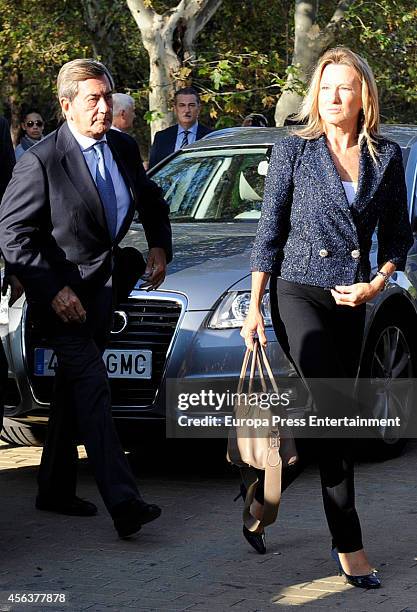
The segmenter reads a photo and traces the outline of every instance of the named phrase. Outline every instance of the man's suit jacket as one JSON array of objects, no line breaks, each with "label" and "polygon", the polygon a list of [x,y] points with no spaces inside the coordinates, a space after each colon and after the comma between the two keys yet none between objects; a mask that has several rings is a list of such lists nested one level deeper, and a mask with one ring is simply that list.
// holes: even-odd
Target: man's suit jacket
[{"label": "man's suit jacket", "polygon": [[[150,152],[149,169],[153,167],[170,154],[174,152],[178,133],[178,124],[175,125],[158,132],[155,135],[153,144]],[[212,130],[199,123],[197,128],[196,141],[211,133]]]},{"label": "man's suit jacket", "polygon": [[[11,178],[14,164],[15,164],[15,156],[10,134],[9,126],[6,120],[0,116],[0,200]],[[4,399],[6,390],[8,374],[8,365],[2,342],[0,341],[0,432],[3,425]]]},{"label": "man's suit jacket", "polygon": [[136,209],[139,213],[149,247],[160,247],[165,250],[168,262],[172,257],[171,232],[167,205],[158,186],[146,177],[136,143],[130,136],[113,130],[107,132],[107,140],[120,171],[124,178],[132,198],[130,209],[115,239],[111,240],[102,203],[80,147],[65,122],[61,127],[25,153],[16,166],[0,208],[0,246],[12,272],[20,279],[30,300],[49,303],[62,288],[67,285],[84,295],[94,292],[105,284],[111,275],[118,251],[118,244],[126,234]]},{"label": "man's suit jacket", "polygon": [[5,118],[0,117],[0,161],[1,159],[0,168],[0,200],[3,195],[12,175],[13,168],[15,163],[15,156],[13,146],[11,139],[9,126]]},{"label": "man's suit jacket", "polygon": [[381,138],[378,143],[378,162],[375,166],[365,142],[361,146],[358,187],[354,201],[350,205],[324,136],[311,140],[306,140],[294,135],[280,141],[273,149],[266,183],[261,217],[251,259],[252,270],[274,273],[289,281],[328,288],[338,285],[348,285],[358,282],[368,282],[370,275],[369,257],[373,233],[378,223],[378,265],[391,260],[399,270],[404,270],[407,254],[413,242],[407,210],[407,197],[401,149],[397,144]]}]

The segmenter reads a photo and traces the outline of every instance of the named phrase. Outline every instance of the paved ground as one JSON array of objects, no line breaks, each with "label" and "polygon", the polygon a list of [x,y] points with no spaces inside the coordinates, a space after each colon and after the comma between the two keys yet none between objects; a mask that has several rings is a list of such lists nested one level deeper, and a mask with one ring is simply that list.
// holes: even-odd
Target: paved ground
[{"label": "paved ground", "polygon": [[[99,504],[100,513],[97,517],[82,519],[47,514],[33,509],[36,467],[40,457],[40,449],[0,447],[0,485],[2,493],[0,520],[3,553],[0,564],[0,610],[84,610],[95,611],[114,610],[218,612],[226,611],[247,612],[294,609],[368,612],[417,612],[417,442],[413,442],[400,459],[378,464],[364,463],[357,470],[357,500],[371,559],[379,566],[384,588],[377,591],[364,591],[345,585],[329,558],[329,542],[321,504],[317,471],[310,467],[286,493],[281,509],[279,522],[267,531],[268,554],[260,556],[250,549],[240,535],[240,503],[232,503],[238,481],[218,462],[212,469],[202,466],[197,452],[178,454],[179,440],[167,448],[155,444],[151,463],[155,464],[159,454],[159,467],[148,468],[144,459],[134,462],[145,497],[163,506],[163,514],[160,520],[143,528],[139,535],[129,541],[118,540],[98,495],[85,460],[80,462],[80,494]],[[9,604],[6,600],[11,593],[65,593],[67,604]]]}]

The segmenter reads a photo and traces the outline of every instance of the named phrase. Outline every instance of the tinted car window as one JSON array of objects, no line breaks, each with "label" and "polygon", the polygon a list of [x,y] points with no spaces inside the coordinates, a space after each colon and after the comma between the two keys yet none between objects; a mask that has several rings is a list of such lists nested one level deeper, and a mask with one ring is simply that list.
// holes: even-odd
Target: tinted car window
[{"label": "tinted car window", "polygon": [[267,148],[262,149],[249,149],[191,152],[184,152],[173,159],[151,177],[162,187],[166,199],[170,207],[171,221],[228,221],[255,220],[259,219],[264,187],[265,162],[267,158]]}]

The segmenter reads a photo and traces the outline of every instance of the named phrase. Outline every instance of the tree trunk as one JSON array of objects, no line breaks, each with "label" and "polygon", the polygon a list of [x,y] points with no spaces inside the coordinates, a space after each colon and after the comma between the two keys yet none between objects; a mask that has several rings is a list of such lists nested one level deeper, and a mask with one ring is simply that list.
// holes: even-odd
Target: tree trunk
[{"label": "tree trunk", "polygon": [[159,14],[151,8],[150,3],[145,0],[126,0],[127,5],[141,33],[143,43],[149,55],[150,63],[150,80],[149,109],[152,114],[151,130],[152,136],[158,131],[174,124],[174,115],[171,107],[173,95],[178,85],[182,85],[184,77],[181,73],[181,68],[184,60],[189,59],[193,53],[193,46],[195,39],[220,5],[223,0],[181,0],[177,6]]},{"label": "tree trunk", "polygon": [[166,128],[172,125],[175,121],[174,115],[171,102],[175,92],[175,76],[180,70],[181,64],[177,56],[174,52],[170,45],[164,38],[163,27],[154,30],[153,38],[147,41],[145,45],[149,55],[150,65],[150,73],[149,80],[150,84],[149,101],[149,111],[153,114],[153,119],[151,123],[151,134],[153,138],[155,132]]},{"label": "tree trunk", "polygon": [[20,97],[21,86],[22,78],[20,73],[17,68],[12,71],[10,79],[8,102],[10,109],[10,131],[13,144],[15,147],[19,144],[20,128],[21,120]]},{"label": "tree trunk", "polygon": [[[338,28],[345,15],[347,9],[355,0],[342,0],[337,3],[334,14],[325,28],[321,30],[316,22],[318,2],[314,1],[296,0],[294,20],[295,30],[294,52],[292,59],[292,66],[298,66],[297,78],[307,84],[312,71],[318,59],[328,46],[334,42]],[[294,75],[289,73],[286,86],[277,103],[275,114],[275,122],[277,126],[283,126],[287,117],[298,112],[302,98],[294,89]]]},{"label": "tree trunk", "polygon": [[82,4],[86,26],[90,34],[91,44],[93,51],[94,57],[100,59],[112,73],[114,60],[114,46],[112,43],[118,34],[114,31],[117,25],[117,18],[118,10],[122,8],[122,0],[112,0],[112,10],[107,10],[106,6],[103,7],[103,0],[82,0]]}]

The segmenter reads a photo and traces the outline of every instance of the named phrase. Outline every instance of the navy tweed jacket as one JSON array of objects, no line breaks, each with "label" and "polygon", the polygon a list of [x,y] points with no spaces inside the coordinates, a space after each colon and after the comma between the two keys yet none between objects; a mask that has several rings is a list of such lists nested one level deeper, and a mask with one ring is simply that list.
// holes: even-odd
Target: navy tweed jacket
[{"label": "navy tweed jacket", "polygon": [[366,143],[361,144],[358,189],[354,201],[349,205],[342,183],[333,161],[324,136],[309,141],[293,135],[280,140],[273,148],[266,182],[261,216],[251,258],[251,270],[276,274],[289,281],[328,288],[338,285],[348,285],[358,282],[368,282],[370,278],[370,264],[369,257],[373,233],[378,224],[378,265],[391,260],[399,270],[404,270],[407,254],[413,242],[407,210],[407,196],[401,150],[397,144],[382,138],[378,143],[378,165],[373,162]]}]

